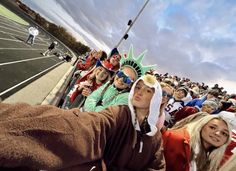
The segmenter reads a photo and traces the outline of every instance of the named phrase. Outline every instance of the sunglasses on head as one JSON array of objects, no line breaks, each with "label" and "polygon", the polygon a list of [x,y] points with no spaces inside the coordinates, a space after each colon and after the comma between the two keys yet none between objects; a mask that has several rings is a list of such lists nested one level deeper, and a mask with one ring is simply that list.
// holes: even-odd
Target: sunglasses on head
[{"label": "sunglasses on head", "polygon": [[126,74],[122,71],[118,71],[117,75],[119,78],[123,78],[123,82],[126,84],[128,84],[128,85],[132,83],[133,81],[129,76],[125,75]]},{"label": "sunglasses on head", "polygon": [[170,99],[171,97],[172,99],[172,95],[168,94],[167,92],[163,90],[162,92],[162,96],[165,96]]}]

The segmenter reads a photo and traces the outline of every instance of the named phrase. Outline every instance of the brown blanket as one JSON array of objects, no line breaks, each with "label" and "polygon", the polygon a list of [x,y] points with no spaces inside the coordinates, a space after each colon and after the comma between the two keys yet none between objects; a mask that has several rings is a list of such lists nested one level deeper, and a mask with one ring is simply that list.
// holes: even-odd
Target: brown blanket
[{"label": "brown blanket", "polygon": [[142,154],[138,153],[139,147],[139,143],[136,144],[135,149],[131,148],[134,141],[135,130],[132,126],[130,112],[127,106],[112,107],[98,113],[86,112],[82,113],[78,110],[74,109],[70,110],[65,110],[52,106],[43,105],[39,106],[32,106],[25,104],[16,104],[12,105],[0,103],[0,167],[6,167],[10,168],[23,167],[32,170],[36,169],[55,170],[77,170],[86,171],[97,166],[93,171],[98,170],[102,170],[101,161],[102,159],[108,168],[114,168],[111,170],[158,170],[164,169],[164,160],[161,147],[161,137],[159,133],[154,137],[144,137],[144,150]]}]

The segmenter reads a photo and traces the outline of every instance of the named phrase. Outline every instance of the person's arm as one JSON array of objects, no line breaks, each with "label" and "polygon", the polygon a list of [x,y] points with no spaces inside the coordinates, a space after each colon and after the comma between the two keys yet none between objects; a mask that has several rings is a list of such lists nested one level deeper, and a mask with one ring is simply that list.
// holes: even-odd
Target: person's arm
[{"label": "person's arm", "polygon": [[91,93],[87,98],[85,102],[84,107],[85,111],[96,111],[96,108],[98,108],[97,102],[98,104],[98,102],[101,98],[102,94],[101,94],[104,88],[107,86],[108,82],[107,83],[103,85]]},{"label": "person's arm", "polygon": [[81,112],[75,109],[69,110],[64,110],[54,106],[46,105],[33,106],[26,104],[6,104],[0,103],[0,167],[18,167],[23,166],[31,168],[47,170],[55,170],[69,168],[73,166],[79,166],[83,164],[93,162],[99,160],[103,157],[103,154],[107,140],[114,133],[117,126],[116,123],[120,108],[116,107],[105,110],[99,113],[85,112]]},{"label": "person's arm", "polygon": [[195,106],[196,102],[200,100],[198,99],[194,99],[192,100],[185,105],[187,106]]}]

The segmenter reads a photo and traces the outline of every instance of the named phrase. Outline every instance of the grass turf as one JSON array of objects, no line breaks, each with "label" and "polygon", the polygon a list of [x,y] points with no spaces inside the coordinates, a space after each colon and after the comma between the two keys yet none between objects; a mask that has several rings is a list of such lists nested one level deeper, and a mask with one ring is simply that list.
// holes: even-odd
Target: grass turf
[{"label": "grass turf", "polygon": [[29,23],[24,20],[12,12],[8,10],[8,9],[1,5],[0,6],[0,15],[8,18],[14,21],[24,25],[29,25]]}]

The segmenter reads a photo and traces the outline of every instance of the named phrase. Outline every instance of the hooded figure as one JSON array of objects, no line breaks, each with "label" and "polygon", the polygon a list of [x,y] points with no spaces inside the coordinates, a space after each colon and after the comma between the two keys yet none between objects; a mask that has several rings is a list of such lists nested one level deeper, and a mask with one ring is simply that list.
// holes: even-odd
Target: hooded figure
[{"label": "hooded figure", "polygon": [[157,132],[157,128],[156,125],[160,114],[159,111],[161,103],[162,95],[162,90],[159,83],[158,82],[155,77],[155,76],[148,75],[144,75],[144,76],[138,79],[133,85],[129,94],[129,98],[128,105],[131,111],[132,121],[136,130],[140,131],[141,129],[139,124],[137,122],[135,125],[136,116],[134,107],[132,103],[132,99],[134,95],[134,90],[136,86],[136,85],[141,79],[144,83],[144,84],[150,88],[154,89],[155,93],[152,98],[150,105],[149,113],[147,117],[147,122],[150,127],[150,132],[146,133],[149,136],[153,136]]},{"label": "hooded figure", "polygon": [[145,75],[134,83],[129,98],[129,105],[113,106],[106,109],[100,112],[81,112],[77,109],[65,110],[48,105],[32,106],[25,104],[6,104],[0,103],[0,169],[13,168],[10,170],[57,170],[86,171],[90,170],[117,171],[142,171],[146,170],[165,171],[165,162],[163,154],[161,134],[155,125],[158,119],[157,107],[161,104],[161,91],[160,86],[154,77]]}]

